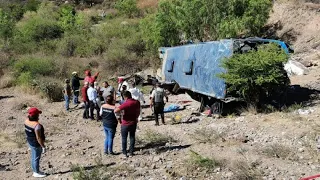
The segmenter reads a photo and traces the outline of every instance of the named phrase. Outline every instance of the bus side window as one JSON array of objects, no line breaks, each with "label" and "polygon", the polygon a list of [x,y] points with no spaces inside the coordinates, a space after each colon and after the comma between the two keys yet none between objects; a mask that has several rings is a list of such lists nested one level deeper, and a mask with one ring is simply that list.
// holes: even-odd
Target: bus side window
[{"label": "bus side window", "polygon": [[184,64],[183,68],[183,72],[187,75],[192,75],[193,70],[194,62],[193,60],[189,60]]},{"label": "bus side window", "polygon": [[174,66],[174,60],[170,61],[167,65],[167,71],[169,72],[173,72]]}]

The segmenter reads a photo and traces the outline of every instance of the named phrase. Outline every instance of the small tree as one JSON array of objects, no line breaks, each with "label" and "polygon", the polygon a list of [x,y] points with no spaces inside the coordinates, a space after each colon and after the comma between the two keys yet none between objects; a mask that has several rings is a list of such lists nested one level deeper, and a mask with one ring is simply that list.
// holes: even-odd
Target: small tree
[{"label": "small tree", "polygon": [[247,53],[243,54],[234,54],[230,59],[225,59],[222,63],[222,67],[226,69],[227,72],[218,76],[224,79],[228,87],[228,92],[236,94],[245,99],[247,102],[257,104],[261,99],[271,95],[276,91],[285,87],[289,85],[290,81],[283,66],[284,63],[287,62],[288,58],[287,54],[275,44],[270,44],[266,45],[261,45],[257,51],[252,50]]}]

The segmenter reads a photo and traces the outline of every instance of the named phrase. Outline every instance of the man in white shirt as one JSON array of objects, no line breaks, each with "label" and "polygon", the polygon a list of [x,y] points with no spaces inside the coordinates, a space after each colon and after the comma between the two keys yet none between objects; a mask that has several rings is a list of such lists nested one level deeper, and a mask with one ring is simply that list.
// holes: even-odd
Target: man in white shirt
[{"label": "man in white shirt", "polygon": [[144,103],[145,105],[145,100],[143,96],[143,94],[137,87],[136,89],[135,83],[131,83],[131,88],[128,90],[131,94],[133,99],[134,99],[140,102],[140,114],[138,118],[139,121],[142,120],[142,108],[141,104]]},{"label": "man in white shirt", "polygon": [[96,99],[97,97],[97,91],[94,87],[94,84],[92,83],[91,82],[87,91],[88,98],[89,102],[90,110],[90,119],[93,120],[94,120],[94,109],[98,110],[97,111],[97,115],[98,119],[100,119],[99,116],[100,118],[99,114],[99,110]]}]

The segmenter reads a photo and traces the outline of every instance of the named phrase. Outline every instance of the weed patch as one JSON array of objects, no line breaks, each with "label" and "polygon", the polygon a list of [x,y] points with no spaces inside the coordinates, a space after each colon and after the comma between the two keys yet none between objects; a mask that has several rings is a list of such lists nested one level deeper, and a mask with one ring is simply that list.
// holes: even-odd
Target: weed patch
[{"label": "weed patch", "polygon": [[203,129],[198,129],[191,135],[193,139],[194,139],[200,143],[215,143],[219,141],[219,140],[224,141],[225,141],[225,133],[223,132],[217,132],[216,130],[208,128],[201,128]]},{"label": "weed patch", "polygon": [[257,168],[255,163],[250,163],[250,164],[246,161],[234,161],[231,166],[230,169],[233,173],[233,180],[258,180],[262,179],[262,172],[259,170]]},{"label": "weed patch", "polygon": [[269,157],[274,157],[284,159],[289,159],[293,160],[294,154],[294,153],[290,148],[280,144],[273,144],[268,146],[267,146],[261,150],[261,153]]},{"label": "weed patch", "polygon": [[140,142],[138,143],[143,144],[146,146],[160,145],[164,145],[169,142],[177,142],[173,137],[167,134],[162,134],[149,129],[148,128],[144,134],[142,139],[139,139]]},{"label": "weed patch", "polygon": [[99,167],[94,167],[94,168],[90,170],[86,170],[85,168],[78,165],[73,165],[71,168],[72,172],[72,176],[74,180],[106,180],[110,179],[108,177],[103,175],[103,173],[102,169],[98,168]]}]

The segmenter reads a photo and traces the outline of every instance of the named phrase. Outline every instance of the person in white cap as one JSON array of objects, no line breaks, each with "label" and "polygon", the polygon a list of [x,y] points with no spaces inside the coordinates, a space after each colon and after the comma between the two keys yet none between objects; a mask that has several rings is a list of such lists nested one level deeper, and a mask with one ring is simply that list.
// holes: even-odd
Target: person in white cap
[{"label": "person in white cap", "polygon": [[78,77],[78,73],[74,71],[73,73],[72,71],[72,77],[71,86],[73,93],[73,104],[79,104],[80,102],[79,103],[79,99],[78,96],[79,98],[80,84],[80,80],[84,80],[84,78],[82,78]]}]

